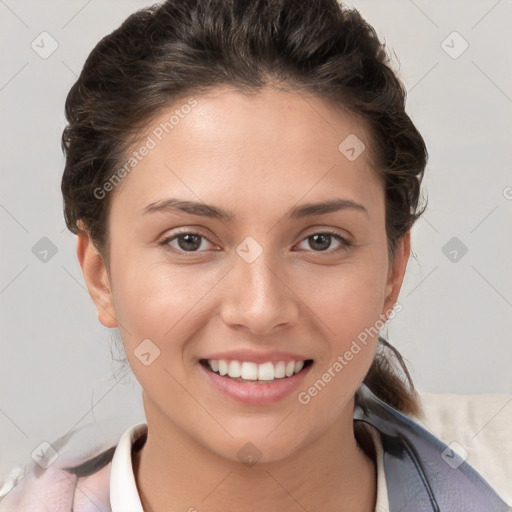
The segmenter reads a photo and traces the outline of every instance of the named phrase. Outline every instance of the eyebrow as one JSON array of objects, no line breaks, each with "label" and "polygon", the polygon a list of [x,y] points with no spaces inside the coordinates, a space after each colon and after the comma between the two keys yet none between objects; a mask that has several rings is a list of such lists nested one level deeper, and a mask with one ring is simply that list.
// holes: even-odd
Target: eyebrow
[{"label": "eyebrow", "polygon": [[[199,216],[217,219],[227,223],[232,222],[236,217],[233,211],[224,209],[203,203],[181,200],[173,198],[155,202],[150,204],[143,209],[143,214],[158,212],[171,212],[180,211],[194,215]],[[368,216],[368,211],[364,206],[349,199],[338,198],[322,202],[314,203],[308,203],[296,206],[289,210],[284,217],[285,220],[295,220],[311,216],[326,214],[343,210],[351,210],[363,212]]]}]

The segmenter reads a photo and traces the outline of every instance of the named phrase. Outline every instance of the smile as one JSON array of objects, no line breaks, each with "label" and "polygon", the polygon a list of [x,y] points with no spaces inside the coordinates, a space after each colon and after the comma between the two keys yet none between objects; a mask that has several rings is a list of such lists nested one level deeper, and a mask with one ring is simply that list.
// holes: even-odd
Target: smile
[{"label": "smile", "polygon": [[198,367],[208,383],[222,395],[245,405],[260,406],[270,405],[278,402],[290,395],[299,388],[313,365],[313,359],[279,361],[273,362],[269,361],[258,363],[251,361],[219,359],[200,359]]},{"label": "smile", "polygon": [[275,363],[269,361],[259,364],[250,361],[230,360],[221,359],[219,360],[203,360],[199,361],[216,374],[238,380],[240,382],[246,381],[253,382],[258,381],[269,382],[278,379],[288,378],[300,372],[312,363],[312,360],[290,361],[279,361]]}]

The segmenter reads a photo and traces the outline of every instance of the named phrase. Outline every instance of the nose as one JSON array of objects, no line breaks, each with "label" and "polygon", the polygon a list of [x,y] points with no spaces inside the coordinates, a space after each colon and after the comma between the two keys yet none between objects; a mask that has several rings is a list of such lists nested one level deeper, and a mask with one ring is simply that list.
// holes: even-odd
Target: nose
[{"label": "nose", "polygon": [[263,251],[258,258],[250,262],[235,254],[234,265],[225,283],[226,289],[221,309],[221,319],[229,326],[259,335],[271,334],[276,330],[292,326],[299,318],[299,306],[300,300],[294,291],[287,273],[267,251]]}]

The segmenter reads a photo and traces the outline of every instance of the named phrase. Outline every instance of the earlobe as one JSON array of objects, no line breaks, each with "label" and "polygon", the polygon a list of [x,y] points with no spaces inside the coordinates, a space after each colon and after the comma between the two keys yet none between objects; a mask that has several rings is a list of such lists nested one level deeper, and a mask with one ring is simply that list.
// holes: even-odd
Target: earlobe
[{"label": "earlobe", "polygon": [[88,233],[84,231],[80,231],[77,235],[77,255],[88,290],[95,305],[97,312],[98,319],[105,327],[114,328],[118,326],[109,277],[103,258],[92,242]]},{"label": "earlobe", "polygon": [[386,289],[386,298],[382,314],[386,316],[392,310],[398,299],[399,294],[403,281],[410,253],[410,229],[398,239],[393,261],[390,264]]}]

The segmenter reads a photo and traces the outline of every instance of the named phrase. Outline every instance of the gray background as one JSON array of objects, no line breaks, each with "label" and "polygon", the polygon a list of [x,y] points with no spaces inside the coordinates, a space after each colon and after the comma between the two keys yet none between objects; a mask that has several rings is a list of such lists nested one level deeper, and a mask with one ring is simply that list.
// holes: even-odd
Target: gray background
[{"label": "gray background", "polygon": [[[512,145],[511,31],[512,0],[434,2],[405,0],[363,0],[353,3],[395,53],[394,65],[408,90],[408,111],[427,142],[430,154],[424,188],[430,200],[426,213],[413,229],[413,251],[400,299],[403,309],[392,322],[386,335],[405,357],[418,388],[423,391],[465,393],[512,392],[512,314],[512,174],[510,168]],[[42,440],[50,441],[75,427],[110,416],[122,427],[144,419],[139,385],[130,373],[123,373],[113,340],[117,333],[102,326],[86,289],[75,253],[76,238],[65,229],[60,184],[63,167],[60,138],[64,124],[63,103],[87,56],[99,39],[117,27],[128,14],[150,3],[131,0],[44,0],[0,0],[0,32],[2,39],[0,75],[1,142],[1,175],[0,208],[1,230],[0,294],[2,321],[0,368],[0,474],[27,458]],[[43,59],[31,46],[34,40],[41,52],[51,50],[51,39],[39,35],[46,30],[59,45],[55,52]],[[57,250],[43,261],[37,251],[46,236]],[[459,55],[466,40],[470,47]]]}]

